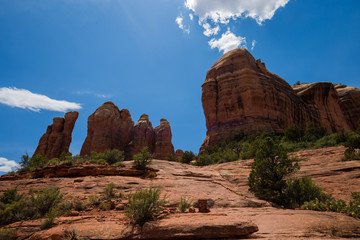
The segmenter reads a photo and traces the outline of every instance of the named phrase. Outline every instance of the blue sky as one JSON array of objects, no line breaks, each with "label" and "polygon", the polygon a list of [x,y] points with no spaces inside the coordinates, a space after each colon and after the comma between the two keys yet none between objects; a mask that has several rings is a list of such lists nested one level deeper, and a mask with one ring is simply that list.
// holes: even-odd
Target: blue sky
[{"label": "blue sky", "polygon": [[201,85],[205,79],[207,70],[221,57],[224,52],[236,47],[247,47],[256,59],[261,58],[269,70],[282,77],[291,84],[297,81],[305,82],[326,81],[360,87],[360,0],[337,1],[333,0],[262,0],[256,1],[238,0],[48,0],[0,0],[0,173],[5,172],[19,161],[22,154],[26,152],[32,155],[41,136],[54,117],[64,116],[64,111],[76,109],[80,114],[73,133],[73,141],[69,150],[74,154],[78,154],[86,136],[88,116],[105,101],[111,100],[121,109],[128,108],[135,123],[143,113],[148,114],[154,127],[158,125],[161,118],[166,118],[171,124],[175,149],[191,150],[197,152],[206,134],[205,120],[201,103]]}]

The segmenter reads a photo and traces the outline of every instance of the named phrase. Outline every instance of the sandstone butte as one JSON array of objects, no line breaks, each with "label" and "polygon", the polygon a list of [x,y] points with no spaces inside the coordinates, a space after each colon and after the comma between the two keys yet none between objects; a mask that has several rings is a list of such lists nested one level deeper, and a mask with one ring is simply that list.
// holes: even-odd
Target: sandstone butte
[{"label": "sandstone butte", "polygon": [[[162,186],[162,196],[167,196],[168,203],[157,220],[148,222],[142,227],[133,225],[125,215],[124,207],[129,203],[127,197],[116,200],[114,210],[102,211],[97,207],[90,207],[86,210],[74,211],[67,215],[57,217],[53,226],[49,229],[40,230],[40,225],[44,219],[27,220],[0,227],[0,229],[17,229],[18,239],[28,239],[37,240],[42,239],[65,240],[64,232],[73,230],[83,239],[113,240],[128,239],[263,239],[271,240],[288,239],[318,240],[341,239],[360,239],[360,221],[340,213],[284,209],[258,199],[248,190],[247,180],[251,168],[252,160],[244,160],[201,167],[161,160],[153,160],[150,167],[157,170],[155,179],[143,177],[136,169],[131,168],[131,161],[126,161],[124,168],[98,166],[94,165],[52,166],[36,171],[31,178],[18,178],[9,175],[0,177],[0,195],[6,190],[16,187],[19,193],[27,194],[30,189],[43,189],[47,187],[59,187],[67,202],[76,200],[85,202],[90,195],[101,194],[105,186],[112,182],[116,184],[115,193],[121,192],[126,196],[137,190],[152,186]],[[299,162],[301,167],[296,176],[308,176],[327,193],[332,193],[335,198],[350,201],[350,192],[359,191],[360,181],[360,161],[340,162],[346,148],[341,146],[314,150],[304,150],[293,154],[303,160]],[[200,213],[197,207],[195,213],[189,212],[181,213],[176,210],[182,196],[187,197],[195,203],[200,199],[208,199],[209,213]]]},{"label": "sandstone butte", "polygon": [[294,124],[304,128],[308,122],[312,122],[316,125],[323,126],[330,132],[336,132],[353,130],[357,128],[360,117],[360,90],[343,85],[326,82],[321,82],[291,86],[282,78],[268,71],[260,59],[256,60],[246,49],[235,49],[223,55],[210,69],[202,86],[202,103],[206,120],[207,134],[200,151],[204,150],[206,146],[215,144],[223,140],[231,140],[239,134],[252,134],[265,131],[283,132],[286,128]]},{"label": "sandstone butte", "polygon": [[72,138],[72,133],[74,126],[79,114],[79,113],[75,111],[66,113],[64,118],[59,117],[53,118],[53,124],[48,126],[46,133],[40,138],[39,143],[34,153],[34,155],[45,153],[46,159],[58,158],[62,152],[69,152],[69,148]]},{"label": "sandstone butte", "polygon": [[172,136],[171,129],[169,122],[165,119],[160,119],[160,125],[154,129],[147,114],[143,114],[135,125],[131,117],[130,112],[126,109],[121,110],[111,102],[104,102],[88,119],[88,129],[87,136],[83,144],[80,154],[81,156],[90,155],[92,151],[99,152],[103,152],[109,149],[118,149],[124,151],[127,160],[132,159],[132,156],[140,151],[143,147],[148,147],[149,152],[153,154],[156,159],[166,159],[170,154],[174,154],[174,148],[171,141]]}]

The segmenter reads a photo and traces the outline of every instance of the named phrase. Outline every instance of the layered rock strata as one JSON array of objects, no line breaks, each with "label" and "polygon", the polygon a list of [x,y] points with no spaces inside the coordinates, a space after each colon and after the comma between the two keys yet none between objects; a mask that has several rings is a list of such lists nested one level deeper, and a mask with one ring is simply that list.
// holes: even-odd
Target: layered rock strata
[{"label": "layered rock strata", "polygon": [[283,132],[286,128],[294,124],[304,128],[309,121],[316,125],[323,126],[330,132],[339,132],[343,130],[353,130],[355,124],[347,124],[352,123],[358,118],[359,110],[355,107],[360,105],[355,103],[357,94],[349,91],[339,98],[340,86],[336,89],[332,83],[319,83],[298,85],[294,89],[283,79],[267,70],[264,63],[259,59],[255,61],[254,57],[245,49],[235,49],[223,55],[210,69],[202,86],[202,103],[206,120],[207,136],[199,152],[204,150],[206,146],[215,144],[223,140],[231,140],[240,134],[252,134],[265,131]]},{"label": "layered rock strata", "polygon": [[128,110],[124,109],[120,110],[113,102],[106,102],[97,109],[88,119],[88,133],[80,153],[81,156],[90,155],[92,151],[99,152],[103,152],[109,149],[118,149],[125,152],[125,159],[132,159],[133,155],[139,152],[142,148],[147,147],[150,153],[154,154],[154,157],[158,159],[166,159],[167,156],[174,153],[174,149],[170,139],[172,137],[170,124],[164,119],[162,119],[160,125],[154,129],[148,115],[143,114],[135,125]]},{"label": "layered rock strata", "polygon": [[68,152],[69,148],[72,138],[72,133],[74,126],[79,114],[79,113],[75,111],[66,113],[64,118],[60,117],[53,118],[53,124],[48,126],[46,133],[40,138],[39,143],[33,155],[41,154],[45,154],[47,160],[54,158],[58,158],[63,152]]}]

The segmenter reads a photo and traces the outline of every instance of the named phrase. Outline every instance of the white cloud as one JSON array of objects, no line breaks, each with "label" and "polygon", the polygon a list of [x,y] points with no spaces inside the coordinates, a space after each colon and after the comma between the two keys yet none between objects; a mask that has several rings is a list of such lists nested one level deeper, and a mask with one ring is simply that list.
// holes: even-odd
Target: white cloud
[{"label": "white cloud", "polygon": [[91,95],[101,98],[109,98],[112,96],[107,94],[96,93],[92,91],[76,91],[75,94],[80,95]]},{"label": "white cloud", "polygon": [[44,95],[33,93],[25,89],[9,88],[4,87],[0,89],[0,103],[13,107],[16,107],[24,109],[28,109],[32,111],[39,112],[41,109],[46,110],[54,111],[65,112],[69,110],[76,110],[82,108],[80,104],[66,101],[62,100],[55,100],[48,97]]},{"label": "white cloud", "polygon": [[226,24],[228,23],[230,19],[236,19],[240,17],[251,18],[255,19],[259,25],[266,20],[271,19],[274,15],[277,9],[286,5],[290,0],[186,0],[185,5],[187,8],[193,11],[195,15],[199,16],[201,22],[202,21],[209,19],[216,23],[218,22]]},{"label": "white cloud", "polygon": [[256,44],[256,40],[253,40],[251,46],[251,50],[253,50]]},{"label": "white cloud", "polygon": [[194,17],[192,13],[190,13],[189,16],[190,20],[193,21]]},{"label": "white cloud", "polygon": [[224,53],[239,47],[245,47],[246,49],[246,38],[239,36],[237,36],[228,29],[226,33],[222,34],[221,38],[217,40],[214,38],[212,39],[208,42],[211,48],[211,49],[218,48],[220,53],[221,50]]},{"label": "white cloud", "polygon": [[15,161],[6,159],[7,158],[0,157],[0,172],[7,172],[12,171],[19,167],[19,166]]},{"label": "white cloud", "polygon": [[190,28],[186,26],[183,24],[183,20],[184,20],[182,15],[179,16],[175,19],[177,20],[175,20],[179,27],[181,29],[185,32],[189,34],[190,32]]},{"label": "white cloud", "polygon": [[212,26],[208,23],[206,22],[202,24],[202,27],[206,30],[202,33],[206,36],[209,37],[212,35],[217,35],[220,30],[220,28],[217,24],[217,26],[213,28],[210,27]]}]

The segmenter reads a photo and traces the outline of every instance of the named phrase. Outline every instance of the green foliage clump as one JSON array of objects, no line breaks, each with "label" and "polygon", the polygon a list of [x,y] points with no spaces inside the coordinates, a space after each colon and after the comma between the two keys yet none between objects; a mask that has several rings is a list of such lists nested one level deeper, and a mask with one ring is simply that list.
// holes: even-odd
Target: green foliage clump
[{"label": "green foliage clump", "polygon": [[53,226],[56,216],[56,214],[54,210],[50,211],[46,214],[44,221],[41,223],[40,228],[41,230],[51,228]]},{"label": "green foliage clump", "polygon": [[43,167],[46,163],[46,158],[44,154],[38,154],[30,158],[29,163],[29,167],[34,168],[39,168]]},{"label": "green foliage clump", "polygon": [[147,147],[144,147],[139,153],[135,154],[134,154],[133,158],[134,158],[133,166],[138,169],[145,169],[147,165],[149,165],[150,164],[153,157],[149,152]]},{"label": "green foliage clump", "polygon": [[17,230],[15,229],[1,229],[0,232],[0,240],[16,240],[17,238]]},{"label": "green foliage clump", "polygon": [[344,156],[342,159],[342,161],[347,161],[360,160],[360,151],[359,153],[360,145],[360,135],[356,133],[351,133],[353,134],[348,134],[348,138],[347,136],[346,141],[344,144],[344,145],[347,149],[345,151]]},{"label": "green foliage clump", "polygon": [[61,162],[59,158],[54,158],[50,160],[46,163],[46,166],[51,166],[60,164],[60,162]]},{"label": "green foliage clump", "polygon": [[88,204],[91,205],[99,205],[101,201],[101,200],[100,196],[96,195],[90,195],[87,200]]},{"label": "green foliage clump", "polygon": [[103,189],[103,193],[104,199],[110,199],[115,197],[115,193],[114,189],[117,187],[114,183],[110,183]]},{"label": "green foliage clump", "polygon": [[180,160],[181,163],[185,163],[188,164],[195,159],[195,154],[191,151],[185,151],[181,157]]},{"label": "green foliage clump", "polygon": [[103,202],[101,202],[99,206],[99,209],[103,211],[107,211],[111,210],[111,205],[107,203]]},{"label": "green foliage clump", "polygon": [[170,153],[167,158],[168,161],[176,161],[176,156],[175,155]]},{"label": "green foliage clump", "polygon": [[310,178],[306,177],[298,178],[287,180],[287,185],[284,192],[284,198],[283,202],[287,207],[294,208],[298,208],[302,206],[305,202],[310,201],[316,199],[320,199],[321,201],[325,201],[331,198],[331,195],[325,194],[322,189],[314,184]]},{"label": "green foliage clump", "polygon": [[181,197],[180,203],[178,207],[179,211],[183,213],[184,212],[191,207],[191,201],[188,199],[184,197]]},{"label": "green foliage clump", "polygon": [[303,140],[305,133],[304,129],[301,128],[296,125],[293,125],[289,127],[285,130],[285,136],[287,140],[294,142],[299,142]]},{"label": "green foliage clump", "polygon": [[348,204],[343,200],[342,199],[336,200],[332,198],[327,199],[325,200],[317,199],[310,201],[304,203],[301,208],[306,210],[323,211],[337,212],[346,214],[349,216],[359,219],[360,217],[360,193],[358,192],[352,192],[351,194],[352,198],[349,202],[349,204]]},{"label": "green foliage clump", "polygon": [[109,164],[111,165],[120,162],[120,163],[123,162],[125,157],[124,152],[117,149],[113,149],[111,150],[109,149],[102,153],[100,153],[92,152],[90,158],[89,162],[92,163],[106,165],[104,164]]},{"label": "green foliage clump", "polygon": [[160,198],[161,191],[159,187],[152,187],[137,191],[129,197],[129,204],[125,209],[127,210],[126,215],[136,223],[139,224],[143,224],[148,221],[153,220],[160,212],[163,208],[166,203],[166,196],[161,199]]},{"label": "green foliage clump", "polygon": [[30,218],[30,219],[43,217],[51,212],[54,214],[59,213],[61,204],[63,197],[58,188],[49,188],[41,191],[36,191],[30,190],[27,195],[22,195],[18,194],[16,189],[11,189],[4,192],[4,193],[0,198],[0,225],[5,225],[14,222],[24,220]]},{"label": "green foliage clump", "polygon": [[284,201],[284,190],[288,187],[284,178],[298,169],[299,169],[296,159],[288,158],[287,154],[281,146],[281,145],[275,143],[272,138],[268,137],[260,142],[259,147],[256,153],[250,174],[248,179],[248,183],[251,191],[254,192],[255,196],[261,199],[268,200],[282,205]]}]

